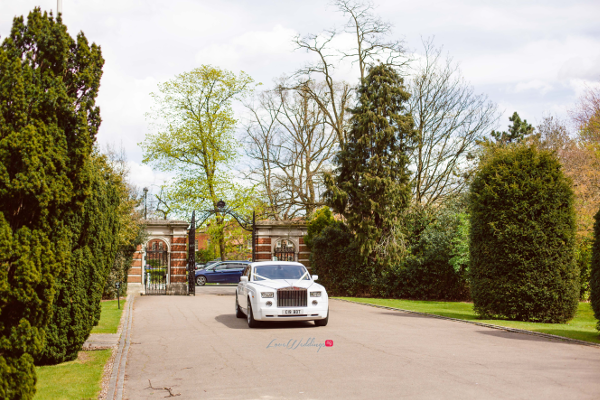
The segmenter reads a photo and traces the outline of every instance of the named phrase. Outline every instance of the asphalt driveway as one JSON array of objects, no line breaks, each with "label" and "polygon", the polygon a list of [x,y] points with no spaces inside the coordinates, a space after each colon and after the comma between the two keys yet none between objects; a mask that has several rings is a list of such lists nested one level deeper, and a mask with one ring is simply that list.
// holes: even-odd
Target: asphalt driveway
[{"label": "asphalt driveway", "polygon": [[[234,314],[234,287],[198,287],[196,297],[172,296],[148,296],[136,298],[125,382],[125,399],[162,398],[179,394],[178,399],[524,399],[599,399],[600,393],[600,349],[475,326],[336,301],[330,302],[330,319],[328,327],[316,327],[310,322],[269,324],[259,329],[248,329],[245,319],[237,319]],[[333,346],[325,346],[326,341],[332,341]]]}]

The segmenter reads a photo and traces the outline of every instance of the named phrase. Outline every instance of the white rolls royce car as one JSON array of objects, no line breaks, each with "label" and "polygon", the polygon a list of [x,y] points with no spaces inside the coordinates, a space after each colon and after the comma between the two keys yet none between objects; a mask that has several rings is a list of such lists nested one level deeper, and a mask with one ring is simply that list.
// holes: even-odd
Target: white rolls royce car
[{"label": "white rolls royce car", "polygon": [[317,326],[327,326],[329,313],[327,292],[324,287],[316,283],[317,275],[311,276],[303,264],[296,262],[269,261],[252,263],[244,270],[237,288],[235,309],[237,318],[246,317],[250,328],[258,327],[259,321],[308,321],[313,320]]}]

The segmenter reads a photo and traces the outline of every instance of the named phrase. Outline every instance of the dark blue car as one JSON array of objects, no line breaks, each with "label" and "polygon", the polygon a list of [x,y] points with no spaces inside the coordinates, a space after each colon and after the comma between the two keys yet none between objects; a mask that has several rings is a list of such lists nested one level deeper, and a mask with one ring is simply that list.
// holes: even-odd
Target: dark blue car
[{"label": "dark blue car", "polygon": [[196,284],[201,286],[207,283],[232,283],[237,284],[240,280],[240,278],[244,270],[250,263],[249,261],[224,261],[208,266],[207,268],[195,271]]}]

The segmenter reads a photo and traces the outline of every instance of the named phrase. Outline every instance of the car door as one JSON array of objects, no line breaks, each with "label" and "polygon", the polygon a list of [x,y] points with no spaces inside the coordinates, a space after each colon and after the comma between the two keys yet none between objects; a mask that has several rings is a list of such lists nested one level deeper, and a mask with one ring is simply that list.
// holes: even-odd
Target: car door
[{"label": "car door", "polygon": [[207,283],[212,283],[214,278],[214,269],[213,267],[209,267],[202,270],[200,270],[196,271],[196,276],[197,278],[200,274],[201,275],[205,276]]},{"label": "car door", "polygon": [[229,283],[233,283],[237,284],[239,282],[241,275],[243,271],[243,265],[242,265],[238,263],[232,263],[228,264],[227,269],[225,273],[225,282]]},{"label": "car door", "polygon": [[217,283],[222,283],[226,281],[226,278],[227,264],[223,263],[218,265],[217,265],[214,270],[213,278],[212,282]]},{"label": "car door", "polygon": [[[241,308],[242,307],[245,311],[247,308],[247,288],[248,282],[240,282],[238,285],[238,302]],[[244,271],[242,275],[248,277],[249,280],[250,278],[250,266],[247,266]]]}]

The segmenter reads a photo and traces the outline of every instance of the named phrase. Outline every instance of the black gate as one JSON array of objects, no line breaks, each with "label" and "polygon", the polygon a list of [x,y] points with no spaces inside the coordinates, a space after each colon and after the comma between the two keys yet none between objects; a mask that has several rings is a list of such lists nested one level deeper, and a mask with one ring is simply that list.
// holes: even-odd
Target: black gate
[{"label": "black gate", "polygon": [[187,271],[188,295],[192,293],[195,297],[195,272],[196,266],[195,255],[196,249],[195,245],[196,235],[195,210],[192,215],[188,237],[188,258]]},{"label": "black gate", "polygon": [[146,250],[145,286],[145,293],[148,295],[165,295],[167,291],[168,258],[168,253],[163,243],[154,242],[150,244],[150,249]]},{"label": "black gate", "polygon": [[295,261],[295,249],[294,245],[290,240],[286,239],[280,239],[276,244],[274,250],[274,254],[273,261]]}]

